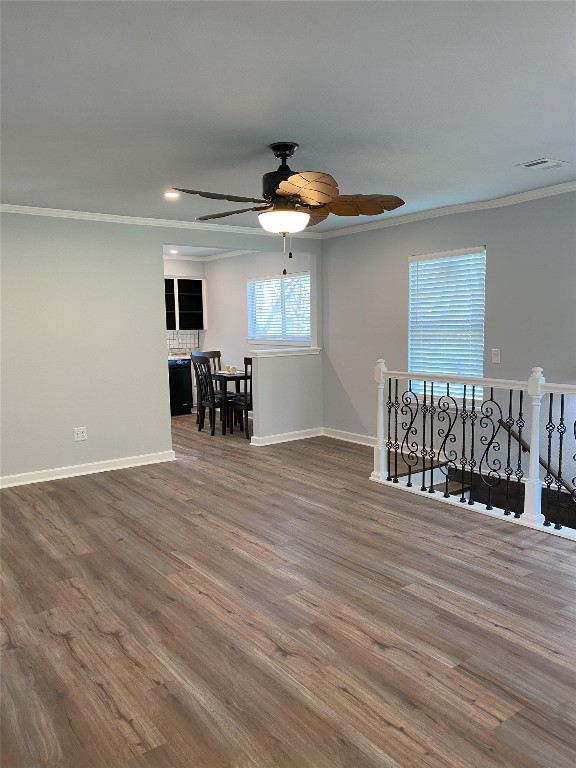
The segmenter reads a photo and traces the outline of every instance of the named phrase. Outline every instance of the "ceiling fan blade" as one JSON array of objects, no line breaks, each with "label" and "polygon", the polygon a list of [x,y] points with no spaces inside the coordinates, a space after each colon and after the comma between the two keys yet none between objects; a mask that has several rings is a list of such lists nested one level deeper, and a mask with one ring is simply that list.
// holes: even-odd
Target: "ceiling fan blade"
[{"label": "ceiling fan blade", "polygon": [[306,205],[321,205],[329,202],[338,196],[339,192],[337,183],[331,175],[320,172],[303,172],[291,175],[288,179],[280,182],[277,192],[278,196],[297,196],[302,203]]},{"label": "ceiling fan blade", "polygon": [[266,202],[266,200],[247,197],[230,195],[193,190],[178,188],[172,188],[176,191],[189,194],[195,194],[207,198],[224,200],[236,202],[247,202],[262,203]]},{"label": "ceiling fan blade", "polygon": [[310,218],[309,223],[305,226],[310,227],[315,226],[323,221],[327,218],[329,214],[328,212],[322,213],[318,213],[318,209],[302,209],[310,214]]},{"label": "ceiling fan blade", "polygon": [[270,210],[272,206],[266,205],[268,206],[254,207],[248,208],[235,210],[213,214],[204,215],[196,218],[197,221],[204,221],[219,218],[225,217],[236,214],[253,211],[263,211]]},{"label": "ceiling fan blade", "polygon": [[396,196],[376,194],[368,195],[357,194],[359,195],[341,195],[317,209],[316,213],[332,213],[341,216],[377,215],[387,211],[391,211],[405,204],[405,201]]}]

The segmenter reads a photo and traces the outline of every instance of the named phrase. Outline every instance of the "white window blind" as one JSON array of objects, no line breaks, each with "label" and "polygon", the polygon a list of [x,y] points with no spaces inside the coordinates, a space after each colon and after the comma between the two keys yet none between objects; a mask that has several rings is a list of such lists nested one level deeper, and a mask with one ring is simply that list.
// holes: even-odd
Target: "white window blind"
[{"label": "white window blind", "polygon": [[[486,254],[484,248],[476,248],[469,251],[455,252],[410,258],[409,267],[409,348],[408,371],[483,377]],[[451,384],[450,394],[457,397],[463,397],[463,386]],[[433,391],[439,395],[446,393],[446,387],[435,382]],[[418,393],[423,393],[423,383],[414,381],[413,390]],[[481,397],[481,388],[476,388],[476,396]],[[472,394],[469,387],[466,394]]]},{"label": "white window blind", "polygon": [[252,340],[300,341],[311,341],[310,308],[310,273],[292,275],[250,280],[247,287],[248,315],[248,337]]}]

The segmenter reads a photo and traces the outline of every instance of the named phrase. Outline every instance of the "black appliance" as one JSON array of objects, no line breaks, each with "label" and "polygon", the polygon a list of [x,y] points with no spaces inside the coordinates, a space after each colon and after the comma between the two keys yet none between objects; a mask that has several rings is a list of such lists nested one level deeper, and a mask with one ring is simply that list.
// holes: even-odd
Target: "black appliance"
[{"label": "black appliance", "polygon": [[191,413],[193,404],[192,392],[191,363],[191,359],[184,359],[177,358],[168,360],[170,401],[171,416]]}]

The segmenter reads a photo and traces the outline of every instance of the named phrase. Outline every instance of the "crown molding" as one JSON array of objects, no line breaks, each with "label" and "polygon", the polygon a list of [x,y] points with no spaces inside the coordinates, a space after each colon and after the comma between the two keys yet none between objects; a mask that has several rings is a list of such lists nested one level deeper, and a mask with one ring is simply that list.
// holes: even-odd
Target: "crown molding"
[{"label": "crown molding", "polygon": [[389,219],[366,223],[322,233],[322,239],[326,239],[377,229],[448,215],[503,207],[547,197],[576,191],[576,182],[566,182],[561,184],[550,186],[491,200],[461,204],[428,210],[411,214],[399,215]]},{"label": "crown molding", "polygon": [[[27,206],[10,204],[0,204],[0,213],[9,213],[70,219],[155,227],[161,227],[202,231],[223,232],[233,234],[254,235],[275,238],[279,236],[259,228],[243,227],[181,220],[161,219],[69,210]],[[297,233],[297,237],[320,239],[321,233]]]},{"label": "crown molding", "polygon": [[[448,206],[410,214],[394,216],[386,220],[364,223],[325,232],[301,232],[294,235],[294,239],[328,239],[361,232],[409,223],[441,216],[503,207],[560,194],[576,191],[576,181],[536,189],[495,199]],[[0,212],[29,215],[145,226],[195,230],[247,235],[254,235],[275,238],[279,236],[256,228],[178,220],[160,219],[37,207],[8,204],[0,204]]]},{"label": "crown molding", "polygon": [[222,253],[209,255],[200,259],[204,261],[210,262],[227,258],[245,255],[250,254],[258,253],[257,251],[251,250],[236,250],[232,251],[226,251]]},{"label": "crown molding", "polygon": [[164,261],[182,261],[205,262],[209,262],[227,258],[249,254],[258,253],[258,251],[243,249],[245,250],[224,250],[220,253],[203,256],[191,255],[173,255],[169,254],[164,256]]},{"label": "crown molding", "polygon": [[[163,227],[169,227],[181,229],[208,230],[216,229],[215,225],[211,226],[189,221],[127,216],[113,214],[89,212],[6,204],[1,204],[0,212],[78,220],[85,220],[102,222],[144,226]],[[239,233],[243,233],[250,230],[246,228],[223,225],[219,230],[224,230]]]}]

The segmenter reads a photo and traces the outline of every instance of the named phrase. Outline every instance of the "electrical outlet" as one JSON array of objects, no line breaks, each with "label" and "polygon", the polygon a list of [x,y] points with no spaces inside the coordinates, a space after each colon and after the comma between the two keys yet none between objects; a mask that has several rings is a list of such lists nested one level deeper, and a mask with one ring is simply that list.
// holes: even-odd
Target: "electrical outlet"
[{"label": "electrical outlet", "polygon": [[87,429],[86,425],[81,427],[77,427],[73,429],[74,439],[76,441],[82,441],[87,440]]}]

